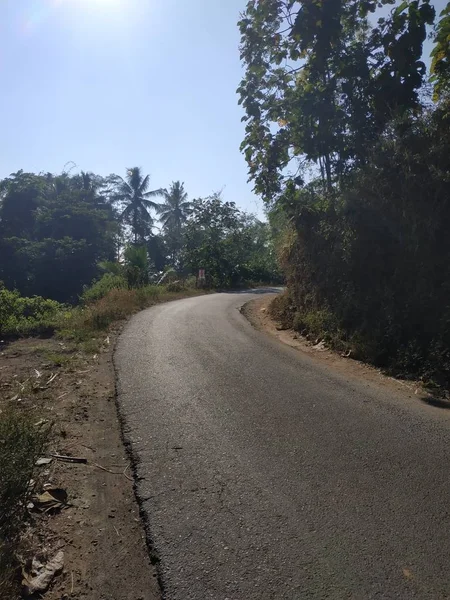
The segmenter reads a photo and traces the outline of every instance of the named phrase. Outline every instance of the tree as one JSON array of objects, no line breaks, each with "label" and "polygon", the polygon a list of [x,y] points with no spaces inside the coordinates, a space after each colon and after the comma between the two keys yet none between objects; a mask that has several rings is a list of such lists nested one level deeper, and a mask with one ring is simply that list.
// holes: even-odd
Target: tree
[{"label": "tree", "polygon": [[188,196],[184,189],[184,184],[177,181],[171,184],[170,191],[163,190],[162,195],[164,199],[164,203],[159,205],[157,209],[164,233],[166,234],[172,262],[175,266],[182,243],[182,228],[192,210],[192,203],[187,200]]},{"label": "tree", "polygon": [[42,194],[45,184],[41,177],[30,173],[25,173],[21,170],[0,182],[0,237],[32,237],[36,216],[36,212],[39,205],[39,199]]},{"label": "tree", "polygon": [[240,211],[233,202],[225,202],[218,193],[210,197],[194,200],[191,214],[187,222],[184,237],[183,259],[195,274],[201,268],[205,269],[209,284],[218,287],[227,287],[240,285],[250,280],[267,283],[279,280],[279,275],[274,258],[273,249],[267,238],[267,225]]},{"label": "tree", "polygon": [[98,263],[115,258],[115,240],[117,229],[114,210],[108,200],[102,193],[103,179],[96,176],[90,176],[91,183],[86,186],[87,180],[78,175],[27,174],[20,171],[0,182],[0,279],[11,289],[16,288],[25,295],[40,295],[63,301],[76,302],[84,286],[89,284],[99,271]]},{"label": "tree", "polygon": [[120,216],[122,221],[131,226],[132,233],[135,244],[143,240],[151,231],[153,220],[149,210],[157,210],[158,204],[149,199],[162,195],[164,190],[160,189],[149,191],[150,179],[149,174],[144,177],[139,167],[135,167],[127,170],[126,179],[116,176],[114,181],[116,189],[115,188],[114,200],[122,205],[122,210]]},{"label": "tree", "polygon": [[288,0],[250,0],[239,24],[241,32],[241,57],[246,66],[245,76],[238,89],[245,112],[246,135],[242,145],[257,192],[269,202],[280,194],[302,186],[304,169],[311,167],[318,172],[328,192],[354,165],[365,164],[378,136],[395,116],[419,108],[418,92],[425,77],[425,66],[421,60],[422,44],[426,37],[426,25],[434,22],[434,10],[427,0],[404,1],[373,28],[369,26],[368,15],[384,4],[392,4],[393,0],[376,2],[351,0],[316,0],[312,2]]},{"label": "tree", "polygon": [[434,100],[438,100],[450,92],[450,2],[448,2],[446,7],[440,14],[440,20],[436,28],[435,41],[435,45],[431,54],[432,58],[431,70],[432,76],[431,80],[434,84]]}]

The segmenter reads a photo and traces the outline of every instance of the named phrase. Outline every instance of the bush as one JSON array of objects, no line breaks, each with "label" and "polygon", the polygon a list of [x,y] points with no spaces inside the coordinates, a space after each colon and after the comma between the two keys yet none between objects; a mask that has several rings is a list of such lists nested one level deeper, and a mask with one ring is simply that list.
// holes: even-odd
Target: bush
[{"label": "bush", "polygon": [[161,295],[164,291],[164,287],[151,285],[133,289],[113,288],[102,297],[86,306],[77,307],[60,319],[58,328],[62,337],[83,341],[101,331],[107,330],[114,322],[120,321],[140,310],[154,304],[159,301]]},{"label": "bush", "polygon": [[113,322],[124,319],[135,312],[138,304],[137,299],[137,290],[119,289],[113,289],[105,296],[99,300],[85,311],[85,326],[90,329],[99,330],[107,329]]},{"label": "bush", "polygon": [[294,324],[295,308],[292,297],[289,291],[285,291],[285,292],[275,297],[270,304],[269,309],[270,315],[284,327],[288,328],[292,328]]},{"label": "bush", "polygon": [[19,292],[7,290],[6,288],[0,286],[0,335],[5,336],[19,336],[36,335],[52,333],[55,329],[58,317],[65,309],[65,306],[55,301],[36,296],[29,298],[21,296]]},{"label": "bush", "polygon": [[171,283],[164,286],[150,285],[129,289],[122,278],[115,275],[106,275],[83,294],[83,304],[70,309],[54,301],[41,298],[22,298],[19,293],[0,288],[0,335],[34,335],[57,332],[60,337],[86,343],[97,337],[101,331],[107,330],[111,324],[124,319],[138,311],[162,301],[176,298],[180,292],[193,293],[192,288],[187,289],[183,281]]},{"label": "bush", "polygon": [[33,475],[37,458],[43,454],[48,438],[49,430],[36,427],[30,417],[24,416],[15,411],[10,410],[0,415],[0,591],[5,594],[3,598],[11,598],[16,567],[15,551],[23,525],[26,507],[31,491],[29,483]]},{"label": "bush", "polygon": [[195,275],[189,275],[184,281],[184,287],[187,289],[196,289],[197,287],[197,279]]},{"label": "bush", "polygon": [[336,348],[348,347],[352,354],[401,376],[414,376],[450,385],[450,239],[448,235],[450,224],[449,182],[450,162],[448,148],[450,137],[450,114],[447,105],[428,114],[394,123],[380,138],[368,162],[343,178],[332,194],[327,194],[316,182],[294,192],[288,207],[290,219],[289,235],[281,256],[297,315],[295,319],[297,329],[325,337]]},{"label": "bush", "polygon": [[171,293],[176,292],[180,292],[184,290],[185,286],[183,281],[178,280],[176,281],[170,282],[165,285],[165,289],[166,291]]},{"label": "bush", "polygon": [[139,308],[145,308],[158,301],[161,293],[163,294],[164,288],[156,285],[148,285],[135,290],[137,304]]},{"label": "bush", "polygon": [[128,287],[126,279],[122,276],[117,274],[107,273],[102,276],[101,279],[93,283],[91,287],[87,288],[82,295],[82,301],[87,304],[94,302],[104,297],[112,290],[121,289],[125,289]]}]

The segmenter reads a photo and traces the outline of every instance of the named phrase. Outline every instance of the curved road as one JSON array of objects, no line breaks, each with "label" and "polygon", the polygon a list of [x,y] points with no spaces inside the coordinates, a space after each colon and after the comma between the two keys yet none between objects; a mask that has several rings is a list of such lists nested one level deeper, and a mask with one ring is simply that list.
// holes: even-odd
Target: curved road
[{"label": "curved road", "polygon": [[449,413],[366,382],[343,377],[306,356],[253,329],[237,309],[257,295],[251,293],[204,296],[160,305],[135,315],[120,338],[115,357],[120,407],[125,423],[125,432],[137,459],[138,491],[148,522],[148,533],[160,559],[160,574],[166,600],[339,599],[450,599],[449,467],[450,445]]}]

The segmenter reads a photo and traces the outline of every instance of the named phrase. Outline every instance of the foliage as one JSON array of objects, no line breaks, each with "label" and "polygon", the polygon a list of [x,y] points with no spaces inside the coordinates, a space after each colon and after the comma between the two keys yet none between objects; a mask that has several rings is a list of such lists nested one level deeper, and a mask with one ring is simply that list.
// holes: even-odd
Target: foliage
[{"label": "foliage", "polygon": [[324,338],[340,349],[351,349],[353,356],[368,360],[404,376],[417,375],[442,383],[450,381],[450,356],[448,350],[450,342],[449,318],[450,244],[447,233],[450,222],[448,189],[450,166],[448,147],[450,136],[450,123],[445,106],[419,119],[407,119],[395,124],[378,142],[367,165],[353,172],[334,200],[333,205],[312,186],[298,193],[296,206],[291,206],[293,218],[291,244],[283,254],[283,262],[291,292],[297,308],[296,327]]},{"label": "foliage", "polygon": [[[426,36],[426,24],[433,23],[434,11],[428,0],[404,2],[386,19],[380,19],[376,28],[370,28],[368,18],[378,5],[391,4],[391,0],[376,2],[349,0],[318,0],[314,2],[300,2],[292,0],[250,0],[239,24],[241,33],[241,57],[246,66],[245,76],[238,89],[245,112],[246,135],[242,145],[257,192],[270,202],[277,194],[302,185],[304,165],[319,167],[322,181],[330,191],[334,181],[356,163],[365,163],[373,141],[393,116],[418,107],[418,92],[425,75],[425,67],[421,60],[422,44]],[[295,164],[295,172],[290,174],[285,170]]]},{"label": "foliage", "polygon": [[113,182],[115,187],[114,196],[114,201],[120,203],[122,207],[120,217],[123,222],[131,227],[135,244],[142,243],[146,236],[150,234],[153,223],[153,219],[149,210],[156,210],[159,206],[149,198],[161,196],[163,192],[161,189],[149,191],[150,179],[149,175],[143,176],[140,167],[135,167],[127,170],[126,179],[119,176],[113,177]]},{"label": "foliage", "polygon": [[[404,376],[417,375],[435,381],[450,383],[449,322],[450,243],[447,233],[450,224],[449,181],[449,107],[446,89],[448,74],[448,10],[443,11],[436,32],[433,66],[439,106],[428,108],[423,90],[426,72],[421,56],[427,27],[434,23],[434,9],[428,1],[381,2],[268,0],[248,3],[240,23],[242,37],[241,54],[247,69],[239,90],[245,111],[246,135],[243,146],[256,189],[269,204],[271,224],[290,293],[272,308],[300,332],[325,339],[332,345]],[[369,17],[382,4],[395,4],[389,15],[370,26]]]},{"label": "foliage", "polygon": [[114,259],[117,230],[114,211],[105,192],[106,183],[101,178],[88,174],[69,176],[66,172],[59,176],[48,174],[33,175],[19,171],[0,183],[0,278],[9,289],[17,289],[26,296],[39,295],[63,302],[75,302],[84,285],[88,285],[98,273],[98,262]]},{"label": "foliage", "polygon": [[77,307],[61,315],[58,324],[58,335],[66,339],[73,340],[78,343],[90,343],[98,338],[102,342],[106,331],[112,326],[139,311],[160,302],[195,295],[201,292],[189,286],[182,280],[176,290],[166,286],[148,285],[133,289],[125,288],[113,288],[100,298],[86,305]]},{"label": "foliage", "polygon": [[31,298],[23,297],[16,291],[9,291],[0,284],[0,336],[22,336],[44,334],[53,332],[56,326],[58,315],[64,310],[64,306],[55,301],[36,296]]},{"label": "foliage", "polygon": [[171,263],[178,266],[183,241],[182,238],[182,229],[192,209],[192,203],[187,200],[188,196],[184,189],[184,184],[179,181],[175,181],[171,186],[169,191],[165,190],[162,191],[164,202],[158,206],[157,210],[162,227],[167,240],[167,245],[169,250]]},{"label": "foliage", "polygon": [[435,43],[432,53],[432,60],[431,69],[432,77],[431,79],[434,84],[434,99],[437,100],[450,92],[450,1],[441,13],[439,21],[436,28]]},{"label": "foliage", "polygon": [[149,271],[150,267],[149,263],[147,250],[145,246],[129,245],[125,249],[124,255],[125,261],[125,276],[129,287],[134,288],[143,286],[149,284]]},{"label": "foliage", "polygon": [[33,475],[37,458],[43,454],[48,437],[48,429],[43,429],[33,425],[34,419],[23,415],[18,412],[8,409],[0,415],[0,590],[2,597],[14,598],[14,582],[17,566],[14,552],[20,533],[23,528],[27,502],[30,496],[31,490],[29,483]]},{"label": "foliage", "polygon": [[218,193],[208,198],[194,200],[191,215],[186,224],[184,237],[185,241],[183,261],[196,274],[200,268],[205,269],[209,285],[213,287],[223,287],[238,286],[249,280],[267,282],[276,280],[279,276],[275,262],[273,249],[270,245],[268,231],[262,223],[238,210],[234,203],[223,201]]},{"label": "foliage", "polygon": [[109,273],[105,273],[101,278],[85,290],[82,296],[83,302],[87,304],[97,301],[107,295],[111,290],[118,289],[123,289],[128,286],[127,281],[123,275]]}]

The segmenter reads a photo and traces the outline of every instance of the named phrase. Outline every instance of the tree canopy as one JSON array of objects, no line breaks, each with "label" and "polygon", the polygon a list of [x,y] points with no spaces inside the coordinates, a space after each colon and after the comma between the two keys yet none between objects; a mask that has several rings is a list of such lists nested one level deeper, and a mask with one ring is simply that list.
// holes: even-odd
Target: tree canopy
[{"label": "tree canopy", "polygon": [[[63,302],[76,303],[86,287],[106,273],[106,277],[122,277],[126,286],[135,287],[147,285],[151,279],[158,280],[165,268],[176,268],[179,277],[195,276],[200,261],[207,270],[210,283],[225,285],[240,283],[247,279],[270,280],[279,276],[273,260],[264,266],[264,253],[259,245],[259,270],[249,268],[250,250],[260,233],[251,229],[252,218],[239,211],[233,203],[223,202],[220,198],[190,201],[182,183],[176,180],[168,190],[161,188],[150,191],[150,177],[137,168],[127,169],[125,178],[115,175],[103,177],[87,172],[74,173],[64,172],[59,175],[17,172],[0,182],[0,280],[11,290],[17,290],[25,296],[37,295]],[[160,227],[154,226],[158,217]],[[210,249],[213,257],[207,257]]]}]

